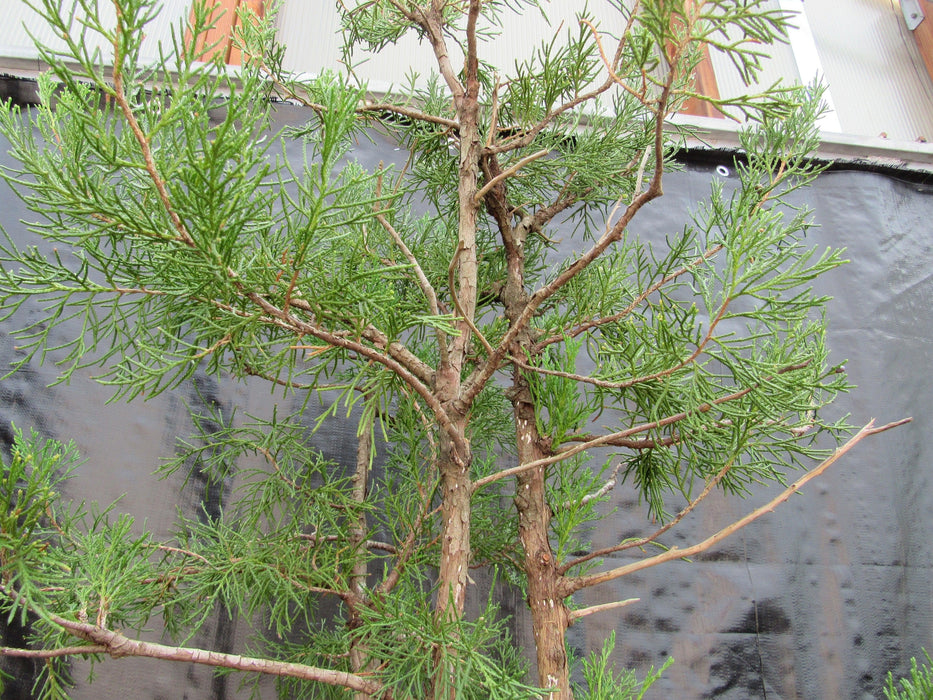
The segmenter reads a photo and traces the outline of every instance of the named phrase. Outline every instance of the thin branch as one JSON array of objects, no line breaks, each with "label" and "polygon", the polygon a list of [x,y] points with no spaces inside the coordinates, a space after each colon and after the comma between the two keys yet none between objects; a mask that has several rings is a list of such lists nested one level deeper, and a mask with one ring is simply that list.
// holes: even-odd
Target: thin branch
[{"label": "thin branch", "polygon": [[[589,20],[581,19],[580,24],[585,25],[589,28],[593,36],[602,60],[612,82],[617,85],[637,99],[642,105],[649,106],[649,101],[646,96],[644,89],[640,92],[628,85],[614,70],[615,66],[610,61],[602,45],[601,38],[596,28]],[[623,37],[627,37],[630,28],[635,15],[633,12]],[[625,47],[619,46],[620,50]]]},{"label": "thin branch", "polygon": [[640,601],[640,598],[631,598],[629,599],[601,604],[577,610],[571,610],[569,613],[569,624],[571,625],[581,618],[589,615],[627,606]]},{"label": "thin branch", "polygon": [[[741,398],[760,387],[761,381],[751,386],[702,404],[693,409],[675,414],[658,420],[640,424],[623,430],[597,437],[568,449],[558,454],[515,466],[476,480],[473,485],[474,491],[496,481],[519,474],[528,470],[557,463],[575,455],[597,447],[616,444],[620,440],[651,430],[668,426],[683,420],[689,416],[707,412],[716,406]],[[810,365],[809,361],[787,366],[776,371],[774,376],[802,369]]]},{"label": "thin branch", "polygon": [[734,463],[734,456],[706,485],[701,493],[684,508],[668,523],[647,536],[595,551],[566,563],[560,567],[558,571],[562,575],[574,567],[596,558],[605,556],[632,548],[642,547],[653,542],[660,536],[673,528],[700,504],[713,490],[731,468]]},{"label": "thin branch", "polygon": [[690,557],[705,551],[767,513],[772,512],[777,506],[786,501],[806,484],[821,474],[862,440],[866,437],[890,430],[910,422],[913,418],[907,418],[874,428],[874,419],[868,423],[818,466],[798,479],[771,500],[697,544],[681,549],[675,546],[666,551],[643,560],[603,572],[564,579],[561,594],[570,595],[579,590],[618,578],[668,561]]},{"label": "thin branch", "polygon": [[649,296],[670,282],[693,269],[712,257],[724,248],[723,244],[718,244],[705,252],[695,260],[679,269],[669,274],[650,286],[637,296],[626,308],[615,314],[586,322],[559,335],[552,336],[535,344],[532,349],[533,355],[539,352],[546,346],[557,342],[561,342],[567,337],[574,338],[592,328],[597,327],[620,320],[629,314]]},{"label": "thin branch", "polygon": [[[93,643],[114,658],[133,656],[191,663],[236,670],[288,677],[318,682],[373,694],[382,691],[381,683],[354,674],[302,664],[277,661],[271,659],[251,657],[181,646],[172,646],[129,638],[121,633],[84,622],[70,620],[51,613],[46,614],[50,620],[74,636]],[[10,596],[12,591],[1,585],[0,590]],[[18,594],[12,593],[12,597],[19,598]]]},{"label": "thin branch", "polygon": [[262,378],[270,382],[284,387],[290,389],[308,390],[319,388],[320,385],[295,382],[281,379],[271,374],[258,370],[251,365],[245,364],[242,369],[247,375]]},{"label": "thin branch", "polygon": [[48,659],[69,656],[104,653],[108,652],[108,647],[103,645],[85,645],[83,646],[64,647],[56,649],[40,649],[36,650],[11,647],[0,647],[0,656],[40,659]]},{"label": "thin branch", "polygon": [[459,122],[453,119],[443,117],[430,114],[414,108],[388,103],[375,103],[367,101],[355,111],[359,113],[365,113],[373,111],[378,112],[391,112],[419,121],[433,123],[455,130],[459,128]]},{"label": "thin branch", "polygon": [[481,189],[474,195],[474,202],[480,202],[487,193],[500,182],[513,175],[524,166],[549,154],[550,152],[547,148],[537,152],[523,158],[485,183]]},{"label": "thin branch", "polygon": [[[360,545],[370,549],[385,551],[391,554],[397,554],[398,548],[392,544],[380,541],[372,540],[365,540],[360,542]],[[339,535],[330,535],[323,537],[319,537],[313,534],[299,534],[298,537],[309,542],[313,545],[319,542],[345,542],[347,538]]]},{"label": "thin branch", "polygon": [[192,551],[162,544],[157,545],[151,545],[155,548],[161,551],[175,553],[183,555],[183,556],[198,559],[208,566],[211,566],[211,562],[203,556]]},{"label": "thin branch", "polygon": [[191,247],[195,247],[194,241],[171,204],[166,185],[157,169],[148,138],[143,132],[127,99],[124,88],[122,70],[124,57],[121,53],[120,48],[124,32],[123,15],[121,4],[114,0],[116,15],[116,29],[113,42],[114,54],[112,74],[113,84],[113,95],[138,143],[144,159],[146,170],[156,189],[163,206],[171,221],[172,225],[178,233],[177,240]]},{"label": "thin branch", "polygon": [[[376,212],[376,218],[386,231],[412,267],[421,290],[428,302],[431,313],[436,316],[440,315],[440,309],[437,294],[424,272],[418,260],[406,244],[402,237],[381,212]],[[435,330],[441,362],[446,363],[448,351],[446,336],[439,328]],[[381,163],[377,185],[376,197],[380,196],[382,184]]]},{"label": "thin branch", "polygon": [[545,375],[565,378],[575,381],[609,389],[624,389],[642,383],[664,378],[683,368],[699,357],[705,347],[713,337],[713,332],[724,316],[732,298],[727,297],[709,327],[704,337],[694,350],[689,356],[672,367],[650,374],[622,381],[614,381],[604,380],[585,375],[537,367],[530,365],[515,357],[509,356],[510,361],[527,370]]},{"label": "thin branch", "polygon": [[457,73],[452,64],[449,56],[443,30],[445,24],[442,14],[442,7],[436,4],[428,11],[418,8],[416,12],[412,12],[411,19],[423,29],[432,47],[438,67],[440,73],[451,92],[454,104],[459,116],[460,109],[466,92],[463,85],[457,78]]},{"label": "thin branch", "polygon": [[[568,500],[563,502],[560,506],[561,509],[568,509],[576,505],[584,505],[603,496],[610,491],[616,486],[616,477],[618,473],[624,465],[624,461],[619,461],[613,469],[609,476],[600,488],[588,494],[577,500]],[[560,569],[558,573],[564,573]]]},{"label": "thin branch", "polygon": [[615,84],[610,77],[605,82],[592,90],[562,104],[546,115],[536,124],[528,130],[523,131],[513,138],[499,144],[485,148],[484,153],[492,155],[517,150],[525,147],[532,143],[537,135],[559,116],[568,111],[599,96],[608,90]]},{"label": "thin branch", "polygon": [[440,315],[438,299],[436,292],[433,288],[415,256],[407,246],[399,233],[385,217],[382,213],[377,213],[376,218],[386,231],[403,254],[407,261],[411,264],[423,293],[428,301],[430,310],[433,315]]}]

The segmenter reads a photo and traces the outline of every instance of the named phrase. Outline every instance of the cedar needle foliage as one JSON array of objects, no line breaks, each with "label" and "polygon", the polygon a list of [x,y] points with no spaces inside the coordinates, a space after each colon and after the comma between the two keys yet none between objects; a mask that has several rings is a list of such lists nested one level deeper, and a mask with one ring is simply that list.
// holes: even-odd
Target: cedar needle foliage
[{"label": "cedar needle foliage", "polygon": [[[288,74],[270,22],[242,13],[237,38],[245,64],[235,71],[207,57],[200,38],[219,18],[199,3],[150,63],[142,59],[147,26],[160,12],[158,0],[31,1],[61,43],[38,49],[49,70],[39,78],[40,107],[1,109],[0,124],[17,165],[2,173],[33,213],[29,231],[55,246],[53,252],[6,238],[0,247],[0,312],[20,323],[18,367],[54,359],[62,382],[93,367],[118,398],[149,397],[190,382],[198,369],[229,382],[260,376],[303,408],[292,415],[244,416],[194,415],[197,435],[181,438],[165,472],[192,468],[241,484],[217,513],[179,519],[175,539],[159,542],[127,513],[70,503],[60,495],[63,478],[80,463],[72,447],[20,434],[0,479],[0,605],[9,619],[32,620],[31,649],[3,651],[46,659],[38,695],[65,696],[68,655],[133,655],[208,664],[253,680],[272,673],[283,697],[502,698],[640,697],[659,672],[642,681],[611,669],[609,646],[581,664],[583,686],[573,686],[563,635],[572,623],[598,610],[574,608],[573,594],[626,574],[604,557],[640,546],[645,567],[669,559],[663,535],[715,488],[741,495],[826,459],[848,427],[823,410],[847,385],[841,369],[826,364],[824,298],[810,290],[813,279],[843,262],[841,252],[812,245],[808,211],[791,208],[786,197],[819,174],[808,154],[817,144],[820,88],[775,86],[760,94],[713,102],[724,113],[744,122],[736,188],[716,183],[681,229],[639,238],[628,226],[662,191],[662,179],[685,135],[667,121],[693,93],[691,76],[704,46],[724,53],[748,82],[757,77],[767,44],[783,41],[791,19],[762,0],[609,0],[609,26],[587,10],[511,67],[488,64],[487,50],[515,15],[549,12],[533,0],[376,0],[340,4],[346,69],[311,77]],[[351,68],[407,35],[432,50],[435,65],[384,95],[371,93]],[[614,488],[634,489],[659,531],[594,553],[589,533],[612,516],[604,506]],[[536,649],[515,648],[490,586],[477,584],[482,566],[500,584],[520,587],[530,606]],[[348,415],[356,422],[357,463],[334,465],[309,446],[310,428]],[[221,605],[253,633],[239,657],[188,645]],[[368,170],[353,159],[354,142],[388,137],[407,152],[404,161]],[[305,125],[273,132],[276,98],[306,106]],[[307,406],[324,390],[337,397],[313,420]],[[157,644],[144,633],[155,619],[167,630]],[[284,144],[300,144],[302,158],[285,158]]]}]

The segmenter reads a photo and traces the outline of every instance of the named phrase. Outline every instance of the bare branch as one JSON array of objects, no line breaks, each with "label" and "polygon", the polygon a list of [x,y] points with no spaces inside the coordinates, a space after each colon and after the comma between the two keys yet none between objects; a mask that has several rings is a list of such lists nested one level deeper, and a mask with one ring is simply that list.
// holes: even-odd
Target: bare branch
[{"label": "bare branch", "polygon": [[0,656],[40,659],[48,659],[69,656],[104,653],[108,652],[108,647],[101,645],[85,645],[83,646],[64,647],[56,649],[40,649],[36,650],[11,647],[0,647]]},{"label": "bare branch", "polygon": [[587,608],[569,611],[569,619],[571,625],[581,618],[589,615],[627,606],[640,601],[640,598],[632,598],[624,600],[618,601],[592,606]]},{"label": "bare branch", "polygon": [[664,552],[646,559],[603,572],[563,579],[563,593],[568,596],[579,590],[618,578],[668,561],[690,557],[705,551],[767,513],[788,499],[807,483],[821,474],[862,440],[866,437],[886,431],[910,422],[913,418],[907,418],[875,428],[873,419],[847,441],[835,450],[832,455],[815,468],[798,479],[771,500],[697,544],[681,549],[675,546]]},{"label": "bare branch", "polygon": [[417,259],[405,243],[401,236],[398,232],[385,217],[382,213],[378,213],[375,218],[383,227],[403,254],[407,261],[411,264],[416,276],[419,285],[428,302],[431,313],[435,315],[440,314],[437,294],[431,285]]},{"label": "bare branch", "polygon": [[500,182],[513,175],[524,166],[549,154],[550,150],[544,149],[523,158],[485,183],[481,189],[475,194],[474,200],[479,203],[487,193]]},{"label": "bare branch", "polygon": [[596,558],[605,556],[632,548],[640,548],[655,541],[660,536],[674,527],[699,505],[713,490],[731,468],[734,462],[734,458],[728,461],[706,485],[701,493],[684,508],[669,522],[648,536],[623,542],[617,545],[597,550],[566,563],[559,568],[559,573],[563,574],[574,567]]},{"label": "bare branch", "polygon": [[453,119],[437,116],[414,108],[390,103],[380,102],[372,102],[367,100],[356,111],[365,114],[371,112],[389,112],[401,115],[417,121],[433,123],[455,130],[459,128],[459,122]]},{"label": "bare branch", "polygon": [[306,665],[238,655],[190,647],[172,646],[129,638],[121,633],[87,623],[69,620],[53,614],[48,614],[52,621],[76,637],[92,642],[115,658],[131,656],[192,663],[235,670],[281,676],[320,682],[372,694],[378,693],[382,687],[379,682],[350,673]]}]

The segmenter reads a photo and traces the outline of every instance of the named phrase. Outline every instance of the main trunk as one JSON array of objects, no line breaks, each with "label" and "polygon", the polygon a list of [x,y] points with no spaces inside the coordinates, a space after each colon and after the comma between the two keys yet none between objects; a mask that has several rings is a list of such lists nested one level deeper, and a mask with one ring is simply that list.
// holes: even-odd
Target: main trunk
[{"label": "main trunk", "polygon": [[470,558],[470,506],[471,486],[469,465],[470,455],[462,455],[447,437],[441,439],[441,461],[439,467],[441,485],[441,512],[442,518],[441,551],[437,608],[438,616],[445,615],[450,619],[457,618],[462,614],[465,600],[467,574]]},{"label": "main trunk", "polygon": [[[460,620],[463,614],[470,561],[471,492],[470,469],[471,456],[465,434],[466,419],[461,417],[454,422],[463,437],[456,442],[446,433],[439,441],[439,465],[441,500],[441,554],[439,564],[436,611],[436,619],[440,625]],[[435,653],[435,675],[433,681],[432,695],[435,700],[452,700],[455,696],[451,682],[459,672],[456,652],[447,646],[439,646]]]},{"label": "main trunk", "polygon": [[[537,660],[538,682],[542,687],[556,689],[549,697],[558,700],[572,700],[569,678],[569,667],[564,636],[571,621],[561,593],[561,577],[549,540],[551,512],[546,499],[545,467],[541,467],[520,473],[518,479],[515,501],[519,516],[519,533],[524,551],[524,569],[527,577],[528,601],[531,613]],[[526,381],[516,369],[513,401],[519,459],[521,463],[528,463],[545,456],[534,418],[534,409]]]}]

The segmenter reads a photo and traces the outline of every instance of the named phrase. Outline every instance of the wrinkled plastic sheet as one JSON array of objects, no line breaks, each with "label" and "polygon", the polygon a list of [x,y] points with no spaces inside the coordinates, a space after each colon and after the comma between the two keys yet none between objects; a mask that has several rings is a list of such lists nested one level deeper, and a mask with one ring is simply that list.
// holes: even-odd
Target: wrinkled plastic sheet
[{"label": "wrinkled plastic sheet", "polygon": [[[641,674],[672,656],[675,660],[648,698],[813,698],[878,698],[887,671],[904,674],[923,646],[931,650],[931,559],[933,555],[933,483],[930,476],[933,331],[933,202],[931,187],[899,176],[854,169],[829,171],[795,200],[812,208],[819,227],[807,233],[816,247],[844,247],[851,262],[817,281],[818,290],[829,297],[831,363],[845,361],[849,377],[859,387],[834,407],[861,425],[873,416],[884,422],[913,415],[914,423],[865,441],[792,500],[690,563],[675,561],[579,594],[576,603],[587,606],[625,598],[640,598],[638,604],[588,617],[570,629],[569,642],[577,656],[598,650],[608,632],[617,633],[616,662]],[[217,510],[234,485],[178,476],[160,481],[151,476],[161,459],[172,454],[177,437],[193,432],[188,410],[210,405],[225,415],[294,410],[298,400],[271,394],[263,381],[234,382],[198,375],[192,384],[131,405],[107,404],[110,391],[92,381],[93,370],[79,372],[67,386],[55,384],[55,367],[31,365],[0,382],[0,440],[11,443],[10,423],[63,440],[74,439],[87,460],[69,486],[71,496],[106,503],[121,497],[118,510],[130,513],[160,536],[170,536],[178,508],[190,516]],[[240,696],[237,677],[213,677],[208,669],[141,659],[124,659],[100,663],[93,690],[82,684],[75,698],[231,698]],[[736,186],[732,158],[724,153],[719,159],[686,157],[683,171],[668,174],[663,198],[650,204],[634,221],[633,231],[656,240],[679,232],[717,178],[728,188]],[[694,543],[767,500],[773,489],[747,500],[714,498],[664,539],[667,546]],[[597,548],[654,530],[634,492],[623,484],[612,493],[614,512],[593,536]],[[329,422],[312,439],[328,458],[345,465],[354,463],[354,425]],[[219,615],[189,643],[225,651],[243,650],[242,629],[230,617]],[[0,222],[18,243],[35,242],[19,220],[34,219],[4,184],[0,184]],[[514,633],[519,642],[531,648],[530,620],[518,590],[500,590],[503,608],[515,616]],[[360,142],[352,155],[367,166],[404,160],[398,149],[379,139]],[[19,355],[9,331],[37,319],[37,311],[29,306],[0,328],[0,366],[7,368]],[[29,697],[30,665],[7,660],[20,682],[9,683],[4,698]],[[281,107],[279,120],[299,124],[305,117],[298,109]],[[615,566],[632,558],[624,552],[605,563]],[[75,677],[84,680],[87,664],[75,662]],[[10,164],[5,141],[0,144],[0,164]],[[21,643],[16,629],[8,629],[7,643]]]}]

